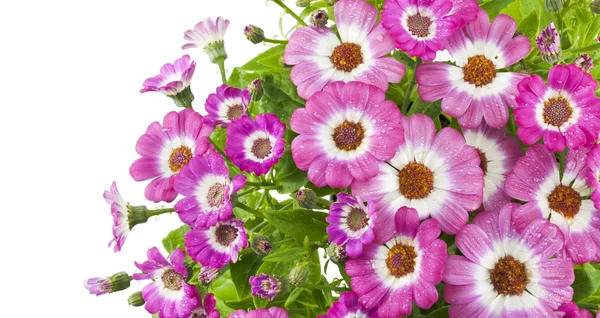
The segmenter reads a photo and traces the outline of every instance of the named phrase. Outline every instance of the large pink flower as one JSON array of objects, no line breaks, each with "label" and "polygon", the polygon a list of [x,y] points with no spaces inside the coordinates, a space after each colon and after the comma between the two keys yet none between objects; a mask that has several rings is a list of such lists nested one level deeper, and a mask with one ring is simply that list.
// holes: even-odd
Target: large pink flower
[{"label": "large pink flower", "polygon": [[395,103],[385,100],[385,93],[376,87],[357,82],[344,83],[336,82],[326,86],[323,91],[315,94],[306,102],[306,108],[297,109],[293,114],[290,123],[291,129],[301,135],[294,139],[291,146],[293,159],[300,170],[308,170],[308,179],[318,187],[327,186],[342,188],[348,187],[354,180],[366,181],[378,174],[378,163],[393,158],[396,149],[404,140],[402,126],[400,122],[401,114]]},{"label": "large pink flower", "polygon": [[363,0],[340,0],[335,5],[334,9],[335,19],[340,40],[333,31],[327,27],[300,27],[294,31],[285,49],[284,60],[287,65],[295,65],[291,73],[291,79],[298,87],[298,95],[306,99],[322,89],[328,83],[336,81],[358,81],[377,86],[386,91],[388,86],[388,82],[396,83],[401,80],[405,72],[405,66],[391,57],[386,57],[394,48],[394,41],[380,23],[376,23],[378,11],[374,6]]},{"label": "large pink flower", "polygon": [[498,128],[506,125],[509,115],[507,106],[516,107],[517,84],[527,75],[518,73],[504,72],[496,72],[516,63],[527,55],[531,49],[530,40],[524,36],[513,37],[516,30],[516,23],[514,19],[506,15],[498,15],[492,24],[485,10],[480,10],[476,20],[465,26],[464,31],[455,32],[447,41],[446,48],[458,66],[438,62],[426,63],[419,66],[416,72],[419,95],[424,101],[431,102],[442,98],[442,108],[444,112],[458,119],[460,126],[468,128],[477,128],[483,119],[491,128]]},{"label": "large pink flower", "polygon": [[383,25],[395,40],[396,46],[406,52],[411,56],[418,56],[427,61],[433,60],[436,56],[436,52],[445,49],[445,40],[466,24],[477,18],[478,8],[477,0],[389,0],[384,2],[384,9],[381,14]]},{"label": "large pink flower", "polygon": [[165,115],[162,126],[159,122],[152,123],[148,128],[145,134],[140,137],[136,145],[136,151],[141,157],[130,166],[130,173],[134,180],[141,181],[153,179],[146,188],[145,193],[146,198],[154,202],[164,201],[171,202],[176,198],[177,194],[174,188],[174,178],[180,171],[194,156],[204,154],[211,146],[208,137],[215,128],[204,124],[202,116],[191,109],[185,109],[179,112],[170,112]]}]

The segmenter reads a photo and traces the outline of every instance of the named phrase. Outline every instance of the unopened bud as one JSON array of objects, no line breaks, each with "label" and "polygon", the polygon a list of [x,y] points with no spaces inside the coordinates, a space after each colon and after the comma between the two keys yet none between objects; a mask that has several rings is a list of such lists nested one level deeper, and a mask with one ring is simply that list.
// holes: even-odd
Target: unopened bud
[{"label": "unopened bud", "polygon": [[296,199],[298,203],[302,208],[309,209],[313,209],[317,207],[317,195],[313,190],[306,188],[304,189],[300,189],[296,194]]},{"label": "unopened bud", "polygon": [[304,283],[308,277],[308,263],[305,262],[297,264],[294,268],[293,267],[289,274],[289,282],[291,285],[298,286]]},{"label": "unopened bud", "polygon": [[544,0],[545,5],[546,9],[550,12],[554,12],[558,11],[562,8],[564,4],[564,0]]},{"label": "unopened bud", "polygon": [[269,254],[272,249],[272,246],[267,236],[262,235],[260,235],[255,237],[252,241],[252,245],[251,246],[255,253],[259,254],[260,255],[265,255]]},{"label": "unopened bud", "polygon": [[95,277],[97,278],[91,278],[85,281],[84,282],[84,287],[92,294],[98,296],[105,294],[114,292],[124,290],[130,287],[131,276],[125,272],[119,272],[109,277],[103,278]]},{"label": "unopened bud", "polygon": [[582,69],[584,72],[591,73],[594,65],[593,66],[593,61],[591,57],[587,54],[581,54],[574,62],[574,64]]},{"label": "unopened bud", "polygon": [[244,34],[249,41],[255,44],[257,44],[263,42],[264,38],[264,31],[260,28],[256,26],[253,25],[249,25],[244,28]]},{"label": "unopened bud", "polygon": [[248,89],[251,95],[252,102],[253,101],[258,101],[263,96],[263,92],[262,81],[260,78],[256,78],[248,85]]},{"label": "unopened bud", "polygon": [[326,253],[328,256],[334,263],[339,264],[344,262],[347,258],[347,256],[346,251],[344,246],[340,246],[334,243],[332,243],[326,248]]},{"label": "unopened bud", "polygon": [[600,14],[600,0],[595,0],[593,1],[592,2],[590,8],[592,12],[596,14]]},{"label": "unopened bud", "polygon": [[326,11],[324,10],[319,10],[317,11],[316,11],[311,15],[310,22],[313,26],[322,27],[326,26],[328,22],[328,15]]},{"label": "unopened bud", "polygon": [[142,293],[138,291],[132,294],[128,297],[128,304],[135,307],[140,307],[144,305],[145,303],[145,301],[142,296]]},{"label": "unopened bud", "polygon": [[296,6],[301,7],[306,7],[310,6],[311,2],[311,0],[297,0],[296,2]]}]

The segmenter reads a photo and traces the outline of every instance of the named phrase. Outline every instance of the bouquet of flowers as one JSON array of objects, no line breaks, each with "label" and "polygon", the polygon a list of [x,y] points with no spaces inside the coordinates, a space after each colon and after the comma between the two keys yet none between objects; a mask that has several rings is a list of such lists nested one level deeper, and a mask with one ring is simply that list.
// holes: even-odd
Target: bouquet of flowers
[{"label": "bouquet of flowers", "polygon": [[147,284],[130,296],[129,303],[160,317],[590,317],[598,312],[600,297],[600,99],[596,97],[600,68],[593,69],[593,60],[600,60],[600,1],[558,0],[298,0],[294,9],[279,0],[269,0],[297,21],[281,41],[267,37],[261,28],[250,24],[242,31],[251,43],[268,43],[268,50],[227,74],[224,37],[229,23],[225,18],[207,19],[185,32],[183,49],[202,49],[220,70],[223,81],[200,107],[190,89],[196,64],[187,54],[160,69],[160,75],[146,79],[141,92],[159,92],[170,98],[176,106],[159,121],[150,124],[134,148],[141,157],[129,166],[132,179],[146,184],[145,195],[149,201],[171,205],[156,210],[126,202],[114,184],[104,194],[114,218],[112,247],[119,252],[133,228],[162,213],[177,213],[183,224],[163,239],[163,247],[149,247],[147,260],[136,262],[132,271],[84,281],[89,293],[100,295],[126,289],[134,279]]}]

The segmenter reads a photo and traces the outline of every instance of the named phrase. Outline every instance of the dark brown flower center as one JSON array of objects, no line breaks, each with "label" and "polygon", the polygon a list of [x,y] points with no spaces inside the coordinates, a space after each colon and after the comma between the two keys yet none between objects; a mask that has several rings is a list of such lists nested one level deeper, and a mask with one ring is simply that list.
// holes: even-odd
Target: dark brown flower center
[{"label": "dark brown flower center", "polygon": [[386,264],[388,269],[393,276],[399,278],[411,273],[415,270],[416,260],[417,255],[413,246],[401,244],[397,244],[390,249],[386,260]]},{"label": "dark brown flower center", "polygon": [[346,221],[349,228],[353,231],[357,231],[367,226],[369,221],[369,219],[367,215],[363,209],[352,207],[349,213],[348,214],[347,219]]},{"label": "dark brown flower center", "polygon": [[221,224],[216,227],[215,233],[216,239],[218,243],[224,246],[228,246],[237,238],[238,234],[238,229],[235,227],[231,225],[225,224]]},{"label": "dark brown flower center", "polygon": [[494,269],[490,270],[490,279],[495,291],[499,294],[509,296],[519,296],[524,292],[529,281],[526,270],[525,264],[520,262],[511,256],[505,256],[496,263]]},{"label": "dark brown flower center", "polygon": [[480,160],[480,167],[482,170],[485,176],[487,172],[488,162],[490,161],[488,161],[485,153],[478,148],[475,149],[477,150]]},{"label": "dark brown flower center", "polygon": [[267,157],[271,154],[272,148],[271,142],[270,142],[269,138],[259,138],[254,141],[252,146],[251,151],[257,158],[262,159],[266,158]]},{"label": "dark brown flower center", "polygon": [[205,310],[201,308],[193,312],[192,313],[190,317],[191,318],[206,318],[208,317],[206,312]]},{"label": "dark brown flower center", "polygon": [[170,156],[169,161],[169,166],[172,172],[176,173],[180,171],[191,159],[193,157],[193,153],[189,147],[185,146],[181,146],[173,150]]},{"label": "dark brown flower center", "polygon": [[331,55],[330,60],[337,70],[346,72],[350,72],[360,65],[363,61],[361,46],[357,44],[353,43],[343,43],[336,47]]},{"label": "dark brown flower center", "polygon": [[464,76],[464,80],[479,87],[487,85],[491,83],[496,76],[496,70],[495,66],[493,62],[482,55],[476,55],[468,58],[468,63],[462,67]]},{"label": "dark brown flower center", "polygon": [[224,184],[220,183],[216,183],[210,187],[207,194],[206,198],[208,203],[211,207],[220,207],[224,204],[225,198],[226,187]]},{"label": "dark brown flower center", "polygon": [[580,194],[570,186],[560,184],[551,193],[548,197],[549,206],[551,210],[555,211],[563,215],[565,218],[570,219],[574,217],[579,211],[582,204],[582,200]]},{"label": "dark brown flower center", "polygon": [[434,184],[434,175],[432,171],[422,163],[410,162],[399,172],[399,188],[402,195],[409,199],[421,199],[427,197],[432,192]]},{"label": "dark brown flower center", "polygon": [[332,136],[337,148],[348,151],[357,149],[361,144],[364,137],[364,130],[361,124],[347,121],[344,121],[342,124],[335,128]]},{"label": "dark brown flower center", "polygon": [[419,12],[418,14],[408,17],[407,24],[409,32],[413,35],[420,38],[427,37],[430,33],[429,28],[433,22],[430,18],[425,16],[421,16]]},{"label": "dark brown flower center", "polygon": [[233,106],[229,106],[227,113],[227,120],[228,118],[231,122],[232,121],[241,117],[244,113],[244,107],[241,105],[231,105]]},{"label": "dark brown flower center", "polygon": [[572,108],[566,99],[562,97],[555,97],[550,99],[544,103],[543,113],[543,117],[546,124],[549,124],[554,126],[559,127],[563,124],[569,120],[573,112]]},{"label": "dark brown flower center", "polygon": [[184,280],[183,276],[172,269],[169,269],[165,271],[161,277],[161,279],[164,285],[167,289],[174,290],[176,291],[181,289]]}]

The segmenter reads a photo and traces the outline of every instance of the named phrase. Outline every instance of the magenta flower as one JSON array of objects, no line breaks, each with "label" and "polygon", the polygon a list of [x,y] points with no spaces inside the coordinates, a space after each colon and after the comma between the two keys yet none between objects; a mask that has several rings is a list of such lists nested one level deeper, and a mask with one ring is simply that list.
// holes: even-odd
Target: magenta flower
[{"label": "magenta flower", "polygon": [[506,135],[506,128],[493,129],[483,123],[476,129],[463,129],[463,134],[467,144],[474,147],[478,152],[480,159],[480,167],[484,174],[483,205],[484,210],[492,212],[497,211],[507,203],[510,202],[510,197],[504,192],[504,183],[506,176],[512,172],[515,164],[522,155],[522,149],[520,144],[516,138]]},{"label": "magenta flower", "polygon": [[216,305],[216,301],[213,294],[210,293],[206,294],[203,301],[201,296],[197,288],[194,288],[193,291],[194,296],[198,299],[198,303],[196,308],[192,309],[190,318],[221,318],[220,312],[215,309]]},{"label": "magenta flower", "polygon": [[165,115],[162,126],[159,122],[152,123],[148,128],[145,134],[140,137],[136,145],[136,151],[141,157],[130,166],[130,173],[134,180],[141,181],[153,179],[147,186],[145,192],[146,198],[154,202],[166,201],[171,202],[178,196],[173,186],[175,177],[192,158],[203,154],[212,147],[208,138],[214,128],[203,124],[202,116],[191,109],[185,109],[179,112],[170,112]]},{"label": "magenta flower", "polygon": [[181,170],[174,183],[174,188],[178,192],[186,197],[178,201],[174,208],[183,222],[189,225],[193,228],[206,228],[215,225],[219,220],[223,221],[228,219],[231,214],[233,209],[230,197],[245,186],[246,177],[242,175],[236,175],[231,181],[229,177],[229,169],[220,154],[216,153],[212,153],[205,156],[195,157]]},{"label": "magenta flower", "polygon": [[273,276],[265,274],[261,274],[258,276],[250,276],[249,283],[252,287],[252,296],[268,299],[271,301],[281,292],[282,288],[282,284],[280,280]]},{"label": "magenta flower", "polygon": [[600,210],[600,145],[594,145],[592,149],[588,154],[586,159],[586,163],[589,168],[587,170],[586,177],[587,183],[593,190],[591,195],[591,199],[594,203],[595,208]]},{"label": "magenta flower", "polygon": [[111,212],[113,219],[112,233],[114,238],[109,243],[109,247],[114,244],[114,251],[117,252],[121,250],[130,231],[128,206],[117,189],[116,182],[113,182],[109,191],[104,191],[104,198],[110,205]]},{"label": "magenta flower", "polygon": [[405,206],[416,209],[421,219],[432,217],[438,221],[443,232],[451,234],[457,233],[468,221],[468,211],[474,211],[482,205],[484,178],[477,149],[465,144],[465,138],[453,128],[444,128],[436,136],[436,129],[432,119],[425,115],[416,114],[408,118],[402,118],[406,142],[398,149],[394,158],[379,165],[379,174],[365,182],[353,182],[352,193],[364,200],[376,200],[375,206],[378,216],[374,228],[376,238],[393,230],[390,226],[394,215],[399,208]]},{"label": "magenta flower", "polygon": [[400,122],[401,114],[395,103],[385,100],[385,92],[375,87],[358,82],[343,83],[337,82],[327,85],[322,91],[315,94],[307,101],[306,107],[295,110],[290,121],[290,128],[301,135],[294,139],[291,145],[293,158],[298,168],[308,172],[308,180],[320,187],[327,185],[338,188],[348,187],[355,180],[365,181],[377,175],[379,163],[392,158],[398,146],[404,142],[402,126]]},{"label": "magenta flower", "polygon": [[543,79],[535,74],[523,80],[518,86],[519,94],[517,98],[518,107],[514,113],[516,123],[519,127],[517,133],[518,137],[527,145],[533,144],[543,137],[546,148],[550,151],[563,151],[567,145],[570,149],[577,149],[585,144],[595,142],[600,130],[600,99],[596,98],[595,92],[598,85],[591,75],[574,65],[557,65],[550,70],[548,77],[548,88],[544,83]]},{"label": "magenta flower", "polygon": [[503,72],[496,71],[509,67],[528,55],[531,49],[530,40],[524,36],[513,37],[516,30],[516,21],[507,15],[499,14],[491,24],[486,12],[480,9],[476,20],[465,26],[464,31],[455,32],[447,41],[446,48],[458,66],[437,62],[421,64],[417,69],[416,77],[420,98],[427,102],[432,102],[442,98],[442,108],[444,112],[458,119],[458,123],[465,128],[477,128],[483,119],[491,128],[499,128],[506,125],[509,115],[507,106],[516,107],[517,84],[527,76],[519,73]]},{"label": "magenta flower", "polygon": [[154,247],[148,250],[148,260],[141,264],[135,263],[136,267],[144,273],[135,273],[132,279],[139,280],[151,279],[153,281],[145,286],[142,291],[142,296],[145,302],[145,309],[152,314],[159,313],[159,317],[164,318],[169,318],[188,317],[199,302],[194,292],[196,287],[189,285],[185,282],[188,275],[188,271],[184,264],[185,258],[185,253],[180,249],[175,249],[169,257],[170,262],[163,257],[156,247]]},{"label": "magenta flower", "polygon": [[218,86],[216,92],[209,95],[206,101],[205,107],[208,114],[204,117],[204,121],[214,126],[221,124],[221,127],[226,128],[232,121],[241,117],[247,115],[247,108],[250,102],[251,96],[247,88],[243,90],[225,85]]},{"label": "magenta flower", "polygon": [[591,73],[593,69],[594,65],[593,59],[587,54],[581,54],[574,62],[574,64],[580,68],[585,72],[587,73]]},{"label": "magenta flower", "polygon": [[[173,96],[177,95],[189,87],[196,65],[194,61],[191,61],[189,55],[184,55],[184,56],[176,60],[173,64],[167,63],[160,69],[160,75],[146,79],[143,84],[144,88],[139,92],[143,93],[153,91],[162,93],[168,96]],[[191,103],[188,107],[191,107]]]},{"label": "magenta flower", "polygon": [[535,40],[537,47],[540,52],[541,59],[549,63],[556,63],[560,58],[562,53],[560,36],[552,21],[549,26],[542,30],[538,36]]},{"label": "magenta flower", "polygon": [[202,266],[200,270],[198,276],[198,280],[206,284],[208,284],[216,278],[219,274],[221,269],[219,268],[215,268],[208,266]]},{"label": "magenta flower", "polygon": [[231,216],[228,220],[223,221],[219,221],[213,226],[207,229],[194,229],[186,233],[184,245],[190,257],[204,266],[209,266],[215,268],[221,268],[230,262],[236,263],[238,256],[238,252],[243,248],[248,246],[248,241],[245,228],[242,221]]},{"label": "magenta flower", "polygon": [[257,176],[265,174],[270,170],[272,166],[278,162],[280,157],[283,156],[285,148],[285,141],[282,137],[285,135],[286,127],[274,114],[258,114],[254,120],[247,116],[245,116],[231,123],[227,130],[227,137],[226,146],[224,150],[226,154],[237,167],[241,170],[249,173],[254,172]]},{"label": "magenta flower", "polygon": [[444,291],[445,299],[450,304],[449,317],[556,317],[552,312],[562,304],[570,301],[573,295],[573,290],[570,286],[575,279],[571,261],[551,257],[563,247],[563,235],[557,227],[546,220],[536,219],[528,223],[521,234],[516,233],[515,225],[520,221],[511,220],[511,216],[519,204],[510,203],[501,209],[499,213],[483,212],[474,219],[473,224],[466,225],[456,236],[456,244],[464,256],[450,255],[446,261],[444,275],[445,287]]},{"label": "magenta flower", "polygon": [[588,310],[584,309],[580,309],[575,303],[571,302],[570,303],[566,303],[561,305],[558,309],[559,310],[555,311],[556,317],[565,318],[594,318],[594,316]]},{"label": "magenta flower", "polygon": [[363,0],[339,0],[334,7],[334,13],[339,39],[333,31],[327,27],[298,27],[291,36],[285,49],[284,58],[285,63],[289,65],[295,65],[291,73],[292,82],[297,85],[298,95],[306,100],[315,93],[322,90],[328,83],[339,81],[349,82],[357,81],[376,86],[386,91],[388,87],[388,82],[396,83],[401,81],[406,69],[404,65],[393,58],[384,56],[394,50],[394,40],[377,20],[378,10],[372,5]]},{"label": "magenta flower", "polygon": [[224,47],[224,39],[227,28],[229,24],[228,20],[218,17],[214,22],[210,17],[196,24],[193,30],[188,30],[184,32],[184,39],[190,42],[182,46],[182,49],[197,48],[201,48],[209,57],[212,63],[222,63],[222,61],[228,57]]},{"label": "magenta flower", "polygon": [[564,249],[558,256],[572,259],[574,263],[581,264],[591,261],[600,255],[600,212],[594,206],[592,200],[586,199],[591,193],[591,189],[587,186],[585,178],[589,169],[585,164],[585,159],[589,149],[584,147],[576,151],[570,150],[567,156],[564,172],[561,178],[556,158],[554,154],[545,149],[543,145],[537,144],[529,147],[525,156],[519,159],[515,166],[513,173],[507,177],[505,185],[505,192],[515,199],[527,202],[513,213],[513,218],[520,231],[531,219],[542,218],[556,224],[564,234],[565,241]]},{"label": "magenta flower", "polygon": [[384,9],[381,14],[382,23],[389,33],[395,40],[396,46],[411,56],[418,56],[427,61],[433,60],[436,56],[436,52],[444,50],[446,40],[466,24],[476,19],[478,12],[478,4],[476,0],[419,0],[415,1],[403,0],[389,0],[384,2]]},{"label": "magenta flower", "polygon": [[338,245],[342,245],[346,244],[346,251],[348,256],[353,257],[358,257],[362,254],[363,245],[372,243],[374,237],[373,226],[376,221],[377,214],[374,209],[373,204],[369,204],[368,209],[360,199],[345,193],[337,193],[337,201],[330,205],[330,212],[326,219],[329,224],[326,231],[329,235],[329,241]]},{"label": "magenta flower", "polygon": [[286,310],[282,308],[276,307],[271,307],[267,309],[260,308],[262,309],[251,310],[249,313],[242,309],[236,311],[229,315],[228,318],[290,318]]},{"label": "magenta flower", "polygon": [[407,316],[411,314],[413,300],[419,308],[428,309],[438,300],[438,293],[434,285],[441,282],[444,263],[447,257],[446,243],[436,238],[440,235],[440,229],[436,220],[428,219],[419,226],[419,215],[414,209],[403,207],[396,212],[394,219],[395,228],[386,237],[382,237],[370,244],[364,246],[362,256],[358,258],[350,259],[346,262],[346,272],[351,278],[351,288],[359,297],[360,303],[366,308],[370,309],[378,307],[378,313],[380,317],[392,317]]},{"label": "magenta flower", "polygon": [[341,293],[339,300],[333,303],[327,314],[318,316],[317,318],[345,318],[349,317],[366,318],[378,318],[377,309],[376,307],[369,309],[364,308],[359,302],[358,295],[352,291],[348,292]]}]

